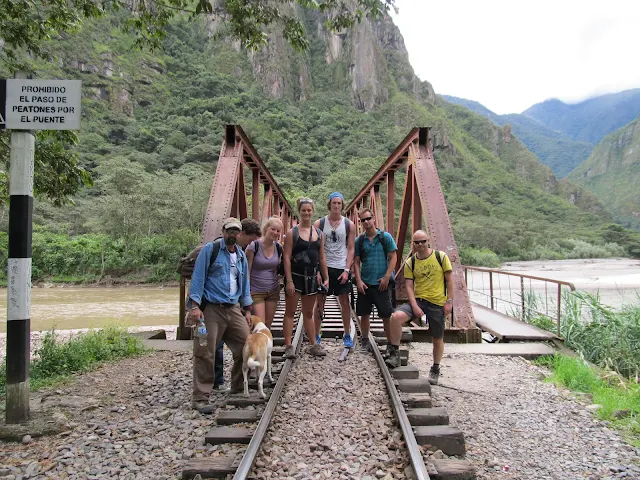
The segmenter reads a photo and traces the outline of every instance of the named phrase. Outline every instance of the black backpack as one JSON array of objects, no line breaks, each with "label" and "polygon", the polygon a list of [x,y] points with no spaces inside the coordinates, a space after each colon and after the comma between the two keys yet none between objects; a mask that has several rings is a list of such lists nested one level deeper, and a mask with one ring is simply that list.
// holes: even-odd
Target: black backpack
[{"label": "black backpack", "polygon": [[[348,239],[352,222],[346,217],[344,217],[345,219],[345,241],[348,247]],[[326,221],[326,216],[325,216],[320,219],[320,222],[319,227],[320,231],[324,232],[324,229]]]},{"label": "black backpack", "polygon": [[[275,242],[275,244],[279,260],[277,271],[277,275],[284,275],[283,251],[283,245],[279,242]],[[253,241],[254,245],[255,255],[257,255],[260,247],[260,243],[259,238]]]}]

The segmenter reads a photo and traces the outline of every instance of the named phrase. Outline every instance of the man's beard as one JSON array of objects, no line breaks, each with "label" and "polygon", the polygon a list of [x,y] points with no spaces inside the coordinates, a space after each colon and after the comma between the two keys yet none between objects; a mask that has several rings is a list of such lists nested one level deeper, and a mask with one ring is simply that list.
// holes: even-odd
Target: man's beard
[{"label": "man's beard", "polygon": [[228,246],[232,246],[236,245],[237,241],[237,238],[235,237],[227,237],[225,240],[225,244]]}]

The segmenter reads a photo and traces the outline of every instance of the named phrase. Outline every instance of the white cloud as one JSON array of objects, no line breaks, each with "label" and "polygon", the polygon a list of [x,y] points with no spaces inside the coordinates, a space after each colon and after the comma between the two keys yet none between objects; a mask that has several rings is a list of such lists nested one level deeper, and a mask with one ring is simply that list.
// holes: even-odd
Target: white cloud
[{"label": "white cloud", "polygon": [[636,0],[581,1],[575,0],[483,0],[396,0],[400,13],[393,16],[405,40],[411,63],[419,77],[432,83],[436,92],[476,100],[498,114],[520,112],[538,102],[555,97],[571,103],[594,95],[640,87],[640,64],[638,60],[640,15],[640,2]]}]

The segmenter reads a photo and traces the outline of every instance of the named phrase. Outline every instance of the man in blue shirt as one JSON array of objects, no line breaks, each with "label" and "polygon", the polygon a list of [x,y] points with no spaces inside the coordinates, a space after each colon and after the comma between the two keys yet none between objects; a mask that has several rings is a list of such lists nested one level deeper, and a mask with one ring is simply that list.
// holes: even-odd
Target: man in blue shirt
[{"label": "man in blue shirt", "polygon": [[201,346],[196,336],[193,346],[194,356],[192,404],[194,408],[204,412],[210,411],[209,398],[214,383],[214,349],[221,339],[232,351],[234,362],[231,374],[231,393],[243,391],[242,360],[242,349],[250,332],[249,327],[251,320],[250,307],[252,303],[251,299],[247,261],[244,252],[237,245],[237,238],[243,228],[240,221],[234,218],[228,218],[222,225],[223,238],[215,241],[220,243],[218,253],[214,261],[210,261],[214,250],[214,242],[207,243],[200,251],[196,260],[190,286],[189,297],[191,304],[191,318],[196,324],[203,315],[207,331],[207,346]]},{"label": "man in blue shirt", "polygon": [[354,273],[358,290],[356,313],[360,318],[362,336],[361,341],[361,346],[365,351],[369,351],[371,347],[368,339],[370,326],[370,315],[374,304],[383,322],[384,331],[388,339],[389,320],[393,311],[390,294],[390,283],[397,259],[397,246],[392,236],[388,233],[376,228],[375,218],[371,210],[367,208],[360,209],[359,215],[364,231],[355,241],[355,250]]}]

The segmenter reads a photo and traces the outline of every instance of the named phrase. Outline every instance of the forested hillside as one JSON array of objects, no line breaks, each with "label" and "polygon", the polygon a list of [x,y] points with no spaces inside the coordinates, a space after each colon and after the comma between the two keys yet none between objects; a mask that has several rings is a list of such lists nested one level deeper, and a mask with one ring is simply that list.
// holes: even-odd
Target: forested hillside
[{"label": "forested hillside", "polygon": [[582,183],[597,195],[601,200],[613,213],[618,222],[628,227],[640,229],[640,162],[640,117],[624,127],[607,136],[603,140],[594,150],[588,159],[571,173],[569,178],[576,182]]},{"label": "forested hillside", "polygon": [[[610,219],[593,195],[578,186],[560,180],[509,132],[460,107],[437,101],[430,85],[415,78],[401,36],[389,19],[364,23],[340,35],[327,34],[319,17],[302,13],[310,43],[309,51],[297,54],[273,33],[268,48],[249,55],[233,43],[211,37],[218,25],[208,21],[176,20],[170,27],[163,51],[141,52],[133,48],[134,38],[121,32],[122,18],[117,15],[87,23],[79,34],[55,41],[56,62],[37,64],[39,78],[77,78],[83,80],[83,121],[77,148],[82,164],[93,173],[95,184],[76,197],[74,205],[57,208],[42,200],[35,205],[34,277],[67,280],[92,280],[112,276],[151,281],[171,280],[177,258],[196,243],[215,168],[225,123],[241,124],[290,200],[305,192],[323,204],[330,190],[342,190],[347,198],[355,194],[413,126],[431,126],[434,150],[457,240],[466,262],[495,262],[498,257],[529,259],[625,254],[622,246],[614,245],[606,227]],[[6,231],[6,205],[1,220]]]}]

